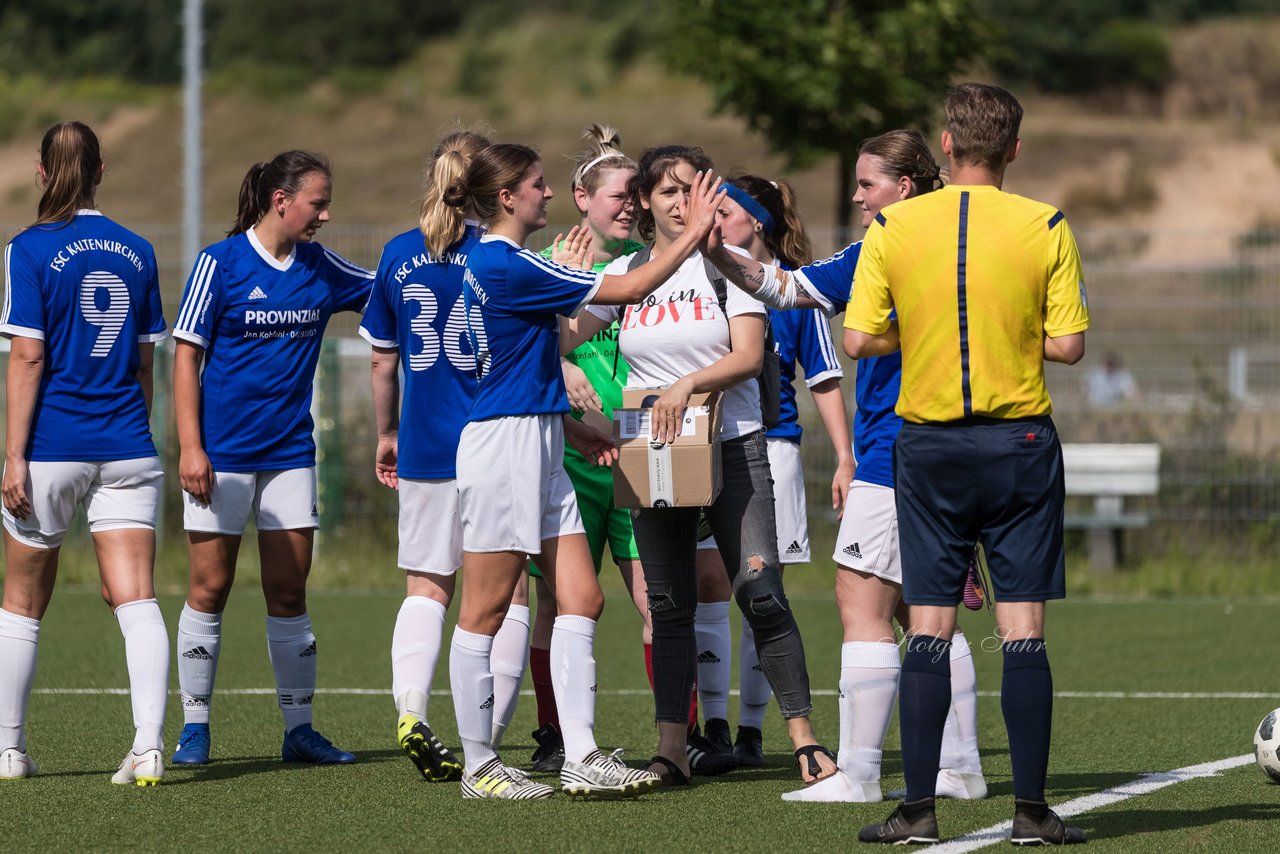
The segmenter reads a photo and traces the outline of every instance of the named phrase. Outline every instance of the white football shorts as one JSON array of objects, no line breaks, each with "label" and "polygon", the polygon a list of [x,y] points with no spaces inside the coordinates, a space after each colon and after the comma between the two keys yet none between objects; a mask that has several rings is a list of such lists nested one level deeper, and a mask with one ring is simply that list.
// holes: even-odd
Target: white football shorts
[{"label": "white football shorts", "polygon": [[184,490],[184,525],[186,531],[236,535],[243,534],[251,511],[258,531],[314,529],[319,527],[317,496],[316,469],[312,467],[254,472],[216,472],[211,504],[200,504]]},{"label": "white football shorts", "polygon": [[398,566],[405,570],[442,575],[453,575],[462,564],[463,543],[457,484],[456,479],[416,479],[398,478],[399,511],[398,516]]},{"label": "white football shorts", "polygon": [[780,563],[784,565],[808,563],[811,559],[810,550],[804,477],[799,444],[785,439],[766,439],[775,501],[775,513]]},{"label": "white football shorts", "polygon": [[874,575],[901,587],[902,571],[899,544],[899,537],[894,488],[854,480],[850,490],[836,541],[833,558],[839,567],[856,570]]},{"label": "white football shorts", "polygon": [[558,415],[507,416],[469,423],[462,432],[457,457],[457,479],[465,551],[476,553],[511,551],[540,555],[542,540],[585,531],[577,506],[575,491],[563,465],[564,443],[562,416]]},{"label": "white football shorts", "polygon": [[61,545],[78,506],[84,506],[90,532],[130,528],[155,529],[163,479],[160,460],[155,456],[128,460],[104,462],[32,461],[28,463],[27,492],[33,511],[26,519],[16,519],[7,508],[3,510],[3,525],[14,539],[28,547],[51,549]]}]

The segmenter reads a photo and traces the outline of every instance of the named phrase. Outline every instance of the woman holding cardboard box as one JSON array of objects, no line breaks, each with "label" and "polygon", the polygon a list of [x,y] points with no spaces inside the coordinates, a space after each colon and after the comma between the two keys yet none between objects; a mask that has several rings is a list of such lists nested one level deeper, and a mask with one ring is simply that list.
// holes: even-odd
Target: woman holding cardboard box
[{"label": "woman holding cardboard box", "polygon": [[[835,771],[834,755],[816,743],[809,719],[811,707],[803,644],[781,584],[772,491],[757,382],[764,356],[765,308],[734,286],[726,287],[723,301],[701,255],[688,249],[685,198],[697,191],[696,176],[712,166],[701,149],[667,145],[644,153],[632,188],[641,234],[654,242],[645,252],[652,258],[680,265],[676,273],[652,295],[623,309],[594,308],[574,325],[574,338],[587,337],[615,319],[620,319],[619,347],[631,366],[629,388],[665,387],[651,409],[652,439],[663,443],[676,439],[691,395],[719,391],[723,396],[720,439],[724,488],[706,510],[740,606],[755,634],[760,660],[788,726],[806,784],[826,777]],[[699,509],[693,506],[637,510],[634,527],[647,583],[653,630],[653,658],[659,746],[650,766],[669,784],[687,784],[690,768],[686,751],[687,700],[696,673],[695,612],[697,601],[695,557]],[[634,266],[643,256],[616,259],[605,273],[620,273]]]}]

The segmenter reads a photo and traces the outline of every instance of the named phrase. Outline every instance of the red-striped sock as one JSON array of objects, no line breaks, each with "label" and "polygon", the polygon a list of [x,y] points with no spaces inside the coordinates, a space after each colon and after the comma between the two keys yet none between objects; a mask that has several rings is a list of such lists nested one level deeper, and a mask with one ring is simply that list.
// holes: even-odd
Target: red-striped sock
[{"label": "red-striped sock", "polygon": [[558,730],[560,726],[550,667],[550,650],[530,647],[530,671],[535,693],[539,727],[551,723]]}]

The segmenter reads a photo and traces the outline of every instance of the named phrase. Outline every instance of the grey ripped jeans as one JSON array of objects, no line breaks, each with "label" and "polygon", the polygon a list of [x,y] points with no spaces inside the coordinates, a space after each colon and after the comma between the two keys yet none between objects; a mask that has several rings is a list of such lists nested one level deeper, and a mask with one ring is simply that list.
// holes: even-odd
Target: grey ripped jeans
[{"label": "grey ripped jeans", "polygon": [[[735,599],[753,630],[760,662],[784,718],[804,717],[811,713],[810,691],[802,639],[783,589],[777,546],[774,499],[764,432],[759,431],[722,443],[723,489],[716,501],[705,510],[733,587]],[[647,586],[653,631],[652,655],[657,722],[686,723],[696,672],[695,610],[698,602],[695,562],[699,508],[693,508],[638,509],[634,514],[634,532]]]}]

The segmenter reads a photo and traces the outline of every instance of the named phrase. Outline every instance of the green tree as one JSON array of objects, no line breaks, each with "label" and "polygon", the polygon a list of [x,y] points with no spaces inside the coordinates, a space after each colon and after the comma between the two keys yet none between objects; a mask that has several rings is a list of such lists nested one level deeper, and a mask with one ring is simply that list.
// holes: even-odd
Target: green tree
[{"label": "green tree", "polygon": [[983,53],[990,37],[987,23],[975,10],[973,0],[790,0],[671,0],[658,27],[667,58],[674,69],[702,78],[711,85],[717,110],[738,114],[795,167],[803,167],[833,152],[838,157],[839,189],[837,219],[841,241],[847,239],[851,214],[852,176],[860,141],[895,127],[928,128],[938,115],[944,91],[955,75]]},{"label": "green tree", "polygon": [[7,0],[0,4],[0,71],[11,73],[35,72],[58,78],[82,76],[118,76],[150,83],[164,83],[180,78],[181,0],[113,0],[104,3],[93,0]]}]

